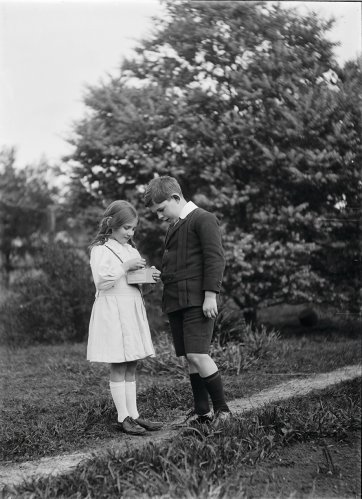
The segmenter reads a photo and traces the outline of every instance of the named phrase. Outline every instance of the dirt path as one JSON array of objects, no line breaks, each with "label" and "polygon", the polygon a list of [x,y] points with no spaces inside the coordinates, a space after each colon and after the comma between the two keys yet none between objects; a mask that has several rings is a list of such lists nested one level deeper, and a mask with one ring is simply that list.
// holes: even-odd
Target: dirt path
[{"label": "dirt path", "polygon": [[[83,453],[78,452],[43,458],[39,460],[0,466],[0,490],[5,486],[15,485],[32,478],[43,476],[63,474],[71,471],[82,461],[101,455],[113,448],[126,450],[142,446],[149,442],[160,443],[168,440],[177,434],[178,430],[172,429],[170,425],[163,430],[142,438],[123,435],[121,439],[113,439],[98,449],[91,452]],[[300,378],[279,384],[273,388],[262,391],[250,397],[231,401],[229,405],[233,413],[241,413],[262,407],[266,404],[298,396],[303,396],[314,390],[320,390],[334,384],[361,376],[362,370],[362,365],[353,365],[341,368],[331,372],[314,375],[307,378]]]}]

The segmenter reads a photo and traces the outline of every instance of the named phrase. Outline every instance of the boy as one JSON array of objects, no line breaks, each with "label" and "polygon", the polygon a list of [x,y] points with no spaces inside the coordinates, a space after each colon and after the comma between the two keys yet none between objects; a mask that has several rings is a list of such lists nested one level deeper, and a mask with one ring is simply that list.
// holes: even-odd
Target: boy
[{"label": "boy", "polygon": [[220,290],[225,263],[218,221],[214,215],[198,207],[192,202],[187,202],[176,179],[168,176],[153,178],[147,187],[144,198],[146,206],[150,207],[158,215],[159,219],[171,223],[166,235],[161,278],[164,285],[162,301],[162,310],[168,314],[176,355],[186,357],[189,367],[190,379],[194,400],[193,416],[196,423],[210,423],[213,419],[209,403],[209,394],[212,402],[216,424],[230,417],[230,411],[226,403],[220,374],[216,365],[208,354],[213,332],[214,322],[218,312],[216,297]]}]

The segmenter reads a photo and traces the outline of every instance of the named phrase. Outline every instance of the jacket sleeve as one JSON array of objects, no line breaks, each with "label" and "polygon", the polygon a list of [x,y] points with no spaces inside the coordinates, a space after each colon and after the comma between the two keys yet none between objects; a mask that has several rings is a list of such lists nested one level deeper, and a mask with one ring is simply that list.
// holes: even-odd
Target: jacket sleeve
[{"label": "jacket sleeve", "polygon": [[125,273],[124,268],[122,264],[111,251],[102,245],[92,247],[90,261],[94,282],[97,290],[104,290],[112,288],[115,284]]},{"label": "jacket sleeve", "polygon": [[199,237],[203,256],[203,290],[219,293],[221,288],[223,274],[225,267],[225,258],[221,238],[219,223],[215,215],[208,212],[204,212],[198,218],[196,222],[195,229]]}]

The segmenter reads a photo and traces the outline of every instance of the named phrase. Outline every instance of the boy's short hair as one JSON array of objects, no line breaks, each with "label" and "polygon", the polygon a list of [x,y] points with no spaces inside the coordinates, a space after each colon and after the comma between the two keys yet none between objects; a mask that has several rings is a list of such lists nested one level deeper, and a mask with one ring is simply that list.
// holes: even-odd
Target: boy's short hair
[{"label": "boy's short hair", "polygon": [[181,188],[178,182],[174,177],[166,176],[161,176],[163,177],[158,177],[151,180],[146,188],[144,196],[145,207],[149,207],[153,204],[158,204],[170,198],[172,194],[178,194],[182,197],[183,196]]}]

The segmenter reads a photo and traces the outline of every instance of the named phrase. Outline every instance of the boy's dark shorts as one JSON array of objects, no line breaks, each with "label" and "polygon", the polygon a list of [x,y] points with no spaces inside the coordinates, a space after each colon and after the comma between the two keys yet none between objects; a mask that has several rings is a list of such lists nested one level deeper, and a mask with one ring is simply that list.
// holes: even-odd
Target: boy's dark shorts
[{"label": "boy's dark shorts", "polygon": [[212,338],[214,326],[214,319],[205,318],[201,305],[197,307],[191,307],[179,310],[168,314],[176,355],[177,357],[184,356],[188,353],[193,353],[208,354]]}]

